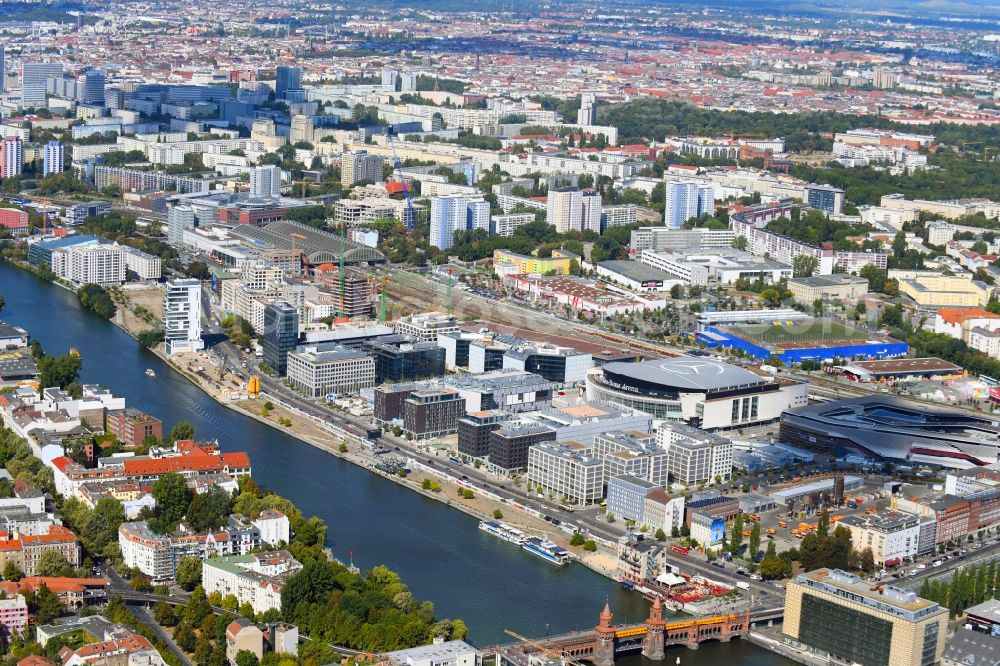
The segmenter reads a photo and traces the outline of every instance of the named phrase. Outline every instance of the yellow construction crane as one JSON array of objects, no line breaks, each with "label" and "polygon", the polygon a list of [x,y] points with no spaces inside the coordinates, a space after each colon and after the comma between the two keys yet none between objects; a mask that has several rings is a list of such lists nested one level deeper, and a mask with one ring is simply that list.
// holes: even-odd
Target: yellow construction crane
[{"label": "yellow construction crane", "polygon": [[542,652],[551,658],[562,660],[567,666],[585,666],[581,663],[571,659],[563,652],[549,648],[537,641],[519,634],[509,629],[504,629],[505,633],[522,642]]}]

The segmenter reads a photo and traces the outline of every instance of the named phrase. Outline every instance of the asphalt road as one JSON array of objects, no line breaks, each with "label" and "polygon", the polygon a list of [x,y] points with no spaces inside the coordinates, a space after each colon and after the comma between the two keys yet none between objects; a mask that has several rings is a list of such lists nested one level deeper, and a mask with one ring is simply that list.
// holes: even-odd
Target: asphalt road
[{"label": "asphalt road", "polygon": [[147,607],[143,606],[132,606],[132,612],[141,623],[151,628],[157,636],[180,661],[186,666],[194,666],[192,662],[173,640],[169,633],[153,619],[152,615]]}]

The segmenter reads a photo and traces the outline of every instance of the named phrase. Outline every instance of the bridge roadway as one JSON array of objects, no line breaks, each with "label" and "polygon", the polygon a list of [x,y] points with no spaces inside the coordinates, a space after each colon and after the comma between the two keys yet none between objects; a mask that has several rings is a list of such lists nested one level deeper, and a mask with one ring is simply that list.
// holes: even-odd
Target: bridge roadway
[{"label": "bridge roadway", "polygon": [[[783,607],[754,611],[749,616],[734,614],[676,619],[664,623],[662,633],[665,647],[680,645],[696,648],[698,643],[710,640],[726,641],[735,636],[742,636],[754,626],[779,620],[783,617]],[[538,651],[539,646],[575,659],[592,659],[598,640],[597,628],[574,631],[549,637],[533,643],[518,643],[491,646],[483,649],[484,658],[493,657],[504,651],[518,651],[525,652]],[[648,630],[647,623],[614,626],[615,654],[623,654],[643,650]]]}]

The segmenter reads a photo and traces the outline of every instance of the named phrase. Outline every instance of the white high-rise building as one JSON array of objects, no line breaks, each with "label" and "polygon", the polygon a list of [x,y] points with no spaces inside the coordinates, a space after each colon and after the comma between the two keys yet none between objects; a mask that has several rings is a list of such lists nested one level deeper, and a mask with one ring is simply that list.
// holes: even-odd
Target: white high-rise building
[{"label": "white high-rise building", "polygon": [[453,246],[453,235],[455,230],[465,229],[468,216],[468,199],[460,195],[451,195],[447,196],[434,197],[431,201],[430,226],[430,244],[443,251]]},{"label": "white high-rise building", "polygon": [[667,181],[665,185],[665,203],[664,222],[666,227],[672,229],[681,229],[686,221],[703,215],[714,213],[715,194],[713,185],[691,181]]},{"label": "white high-rise building", "polygon": [[341,183],[343,187],[349,187],[361,182],[366,181],[373,183],[383,181],[384,158],[379,155],[369,154],[365,151],[356,151],[351,153],[346,153],[341,156]]},{"label": "white high-rise building", "polygon": [[597,105],[596,96],[592,93],[583,93],[581,96],[581,107],[578,112],[577,119],[577,124],[581,126],[592,126],[597,124]]},{"label": "white high-rise building", "polygon": [[279,166],[270,165],[257,167],[250,173],[250,192],[251,196],[269,198],[276,196],[280,196],[281,178],[281,170]]},{"label": "white high-rise building", "polygon": [[23,143],[19,137],[10,136],[3,139],[0,143],[0,177],[6,178],[21,175],[23,167]]},{"label": "white high-rise building", "polygon": [[556,227],[557,233],[565,233],[571,230],[579,230],[582,226],[583,202],[583,193],[577,189],[562,188],[560,189],[549,189],[547,197],[547,222]]},{"label": "white high-rise building", "polygon": [[401,92],[413,92],[417,90],[417,74],[410,72],[404,72],[400,75],[401,85]]},{"label": "white high-rise building", "polygon": [[467,205],[467,213],[466,228],[470,230],[480,229],[489,230],[490,226],[490,204],[485,201],[469,201]]},{"label": "white high-rise building", "polygon": [[167,281],[164,302],[164,317],[163,321],[167,355],[172,355],[179,352],[200,350],[204,348],[204,342],[201,337],[201,284],[199,280],[190,278]]},{"label": "white high-rise building", "polygon": [[569,231],[584,231],[589,229],[601,233],[602,200],[598,192],[584,192],[571,188],[549,189],[547,203],[547,221],[555,227],[560,234]]},{"label": "white high-rise building", "polygon": [[0,44],[0,93],[5,92],[6,80],[6,71],[5,50],[5,46],[2,44]]},{"label": "white high-rise building", "polygon": [[599,193],[595,191],[584,192],[581,201],[582,208],[581,215],[581,224],[580,231],[591,230],[597,233],[601,233],[602,205],[602,199]]},{"label": "white high-rise building", "polygon": [[44,148],[43,165],[43,176],[46,176],[57,173],[61,173],[64,169],[64,146],[60,141],[48,141]]},{"label": "white high-rise building", "polygon": [[395,88],[396,80],[398,73],[396,70],[390,69],[383,69],[381,72],[381,83],[383,87]]}]

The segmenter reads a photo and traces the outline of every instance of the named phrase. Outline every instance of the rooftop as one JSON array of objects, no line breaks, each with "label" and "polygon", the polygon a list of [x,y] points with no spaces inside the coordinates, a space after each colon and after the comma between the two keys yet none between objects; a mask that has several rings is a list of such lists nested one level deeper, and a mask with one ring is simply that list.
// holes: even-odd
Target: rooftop
[{"label": "rooftop", "polygon": [[757,374],[736,366],[706,358],[681,356],[633,363],[616,362],[608,363],[602,366],[605,372],[629,379],[695,391],[710,391],[739,386],[759,385],[767,383],[766,379]]},{"label": "rooftop", "polygon": [[390,652],[385,655],[389,660],[401,664],[406,664],[415,661],[430,660],[435,663],[451,661],[460,656],[477,652],[475,648],[463,641],[448,641],[441,643],[422,646],[398,651]]},{"label": "rooftop", "polygon": [[948,612],[935,602],[919,597],[913,591],[889,585],[885,586],[875,586],[857,576],[840,570],[824,568],[801,574],[794,579],[794,583],[864,604],[877,611],[885,612],[915,621],[932,614]]}]

